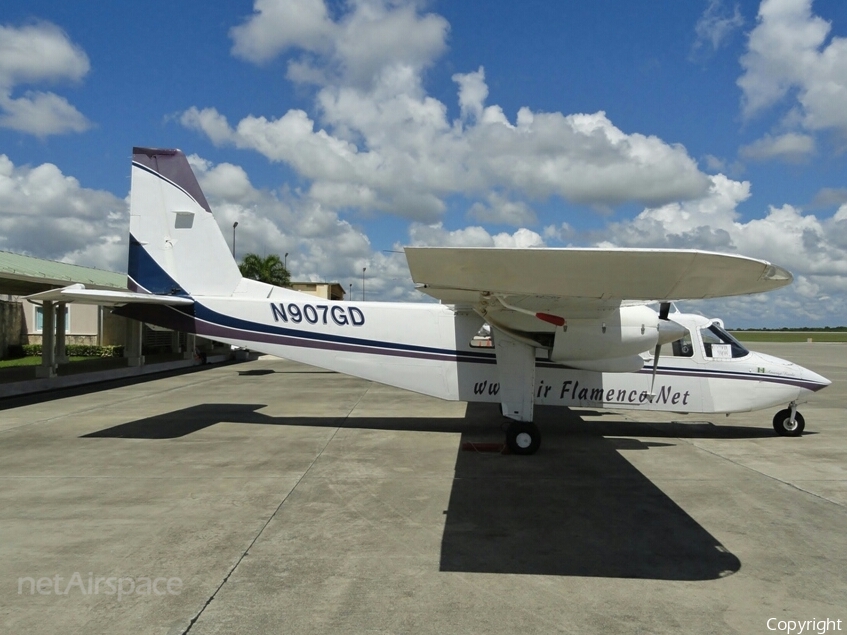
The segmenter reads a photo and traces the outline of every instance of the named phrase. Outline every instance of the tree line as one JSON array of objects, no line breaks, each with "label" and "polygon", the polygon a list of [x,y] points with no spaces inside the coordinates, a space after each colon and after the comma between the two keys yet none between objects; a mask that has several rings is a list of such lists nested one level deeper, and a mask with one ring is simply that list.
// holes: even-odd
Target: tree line
[{"label": "tree line", "polygon": [[253,253],[250,253],[245,255],[242,261],[238,266],[242,276],[277,286],[286,287],[290,287],[291,283],[289,272],[278,255],[270,255],[263,257]]}]

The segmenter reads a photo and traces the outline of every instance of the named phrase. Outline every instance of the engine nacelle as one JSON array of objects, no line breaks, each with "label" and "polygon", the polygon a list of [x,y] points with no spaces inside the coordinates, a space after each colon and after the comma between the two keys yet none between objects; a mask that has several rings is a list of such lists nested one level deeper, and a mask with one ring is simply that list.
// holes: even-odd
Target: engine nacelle
[{"label": "engine nacelle", "polygon": [[653,349],[659,340],[658,314],[647,305],[623,306],[601,319],[578,319],[568,320],[567,325],[556,329],[553,348],[550,354],[550,361],[572,365],[571,362],[628,358]]}]

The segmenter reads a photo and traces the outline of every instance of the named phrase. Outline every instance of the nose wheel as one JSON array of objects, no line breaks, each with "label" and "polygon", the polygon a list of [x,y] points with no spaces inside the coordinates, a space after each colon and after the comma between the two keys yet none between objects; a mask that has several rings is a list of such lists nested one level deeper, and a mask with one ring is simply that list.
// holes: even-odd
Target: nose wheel
[{"label": "nose wheel", "polygon": [[789,408],[780,411],[773,417],[773,425],[774,429],[779,436],[797,437],[801,435],[805,427],[805,422],[803,417],[800,413],[796,411],[796,404],[792,402]]},{"label": "nose wheel", "polygon": [[509,449],[512,454],[521,455],[530,455],[535,453],[540,446],[541,440],[540,432],[535,424],[531,422],[524,422],[512,421],[509,425],[506,431],[506,442]]}]

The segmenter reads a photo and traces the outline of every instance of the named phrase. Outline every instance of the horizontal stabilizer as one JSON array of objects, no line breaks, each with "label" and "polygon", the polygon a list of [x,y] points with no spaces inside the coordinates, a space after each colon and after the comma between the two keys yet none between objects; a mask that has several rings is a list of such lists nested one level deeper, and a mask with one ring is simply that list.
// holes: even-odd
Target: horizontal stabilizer
[{"label": "horizontal stabilizer", "polygon": [[118,291],[87,289],[82,284],[75,284],[62,288],[49,290],[25,297],[32,303],[40,303],[44,301],[65,302],[72,302],[80,304],[89,304],[109,306],[114,306],[135,303],[169,305],[192,305],[194,300],[184,297],[157,295],[145,293],[138,293],[127,291]]},{"label": "horizontal stabilizer", "polygon": [[543,296],[605,302],[629,300],[658,301],[702,299],[767,292],[790,284],[794,278],[789,272],[766,261],[740,256],[693,250],[647,249],[526,249],[406,247],[405,252],[413,280],[423,292],[448,303],[477,301],[481,292],[509,296]]}]

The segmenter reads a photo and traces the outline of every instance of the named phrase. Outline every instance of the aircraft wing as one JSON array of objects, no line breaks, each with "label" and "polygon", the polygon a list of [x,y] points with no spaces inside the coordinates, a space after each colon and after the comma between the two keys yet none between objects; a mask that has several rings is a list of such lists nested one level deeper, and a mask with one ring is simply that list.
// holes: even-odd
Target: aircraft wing
[{"label": "aircraft wing", "polygon": [[424,293],[450,304],[474,304],[480,301],[480,294],[508,297],[511,304],[518,303],[528,309],[539,310],[563,309],[600,311],[618,306],[625,301],[666,301],[700,299],[750,294],[770,291],[790,284],[794,278],[788,271],[766,261],[740,256],[693,250],[649,249],[526,249],[406,247],[405,252],[413,280]]},{"label": "aircraft wing", "polygon": [[125,291],[87,289],[81,284],[74,284],[69,286],[57,289],[53,289],[24,297],[31,302],[38,303],[45,301],[68,302],[113,306],[135,303],[169,305],[190,305],[194,303],[192,299],[183,297],[158,295]]}]

